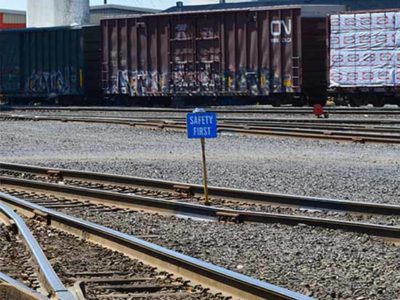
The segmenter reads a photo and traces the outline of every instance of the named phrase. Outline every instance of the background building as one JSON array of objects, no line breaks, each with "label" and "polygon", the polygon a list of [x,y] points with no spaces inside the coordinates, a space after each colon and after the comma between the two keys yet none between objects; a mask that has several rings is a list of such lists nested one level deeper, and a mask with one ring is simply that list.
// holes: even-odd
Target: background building
[{"label": "background building", "polygon": [[104,5],[92,6],[91,5],[90,12],[90,23],[94,24],[98,24],[100,23],[100,19],[108,16],[123,15],[135,14],[154,13],[159,12],[159,10],[145,8],[128,6],[109,4]]},{"label": "background building", "polygon": [[[120,5],[109,4],[105,5],[91,6],[90,9],[90,24],[100,24],[100,19],[109,16],[139,14],[152,13],[159,12],[159,10],[137,7],[128,6]],[[24,11],[14,10],[0,9],[0,29],[5,29],[22,28],[26,27],[26,12]]]},{"label": "background building", "polygon": [[63,26],[88,24],[90,19],[89,0],[27,0],[27,27],[46,27]]},{"label": "background building", "polygon": [[0,9],[0,29],[22,28],[24,28],[26,22],[25,11],[9,10],[4,9]]}]

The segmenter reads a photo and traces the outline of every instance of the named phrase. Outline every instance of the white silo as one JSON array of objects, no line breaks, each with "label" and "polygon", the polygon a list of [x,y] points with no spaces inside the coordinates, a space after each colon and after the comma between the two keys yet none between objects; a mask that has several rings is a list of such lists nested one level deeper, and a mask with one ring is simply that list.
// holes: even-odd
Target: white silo
[{"label": "white silo", "polygon": [[27,27],[48,27],[57,26],[80,25],[88,24],[90,20],[90,15],[89,0],[28,0],[27,11]]}]

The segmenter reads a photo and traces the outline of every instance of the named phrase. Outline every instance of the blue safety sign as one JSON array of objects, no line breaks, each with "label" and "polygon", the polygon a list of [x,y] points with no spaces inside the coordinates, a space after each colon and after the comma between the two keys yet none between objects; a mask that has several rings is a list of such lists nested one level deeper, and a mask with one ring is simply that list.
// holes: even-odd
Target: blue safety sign
[{"label": "blue safety sign", "polygon": [[202,112],[200,113],[191,113],[187,114],[187,134],[189,139],[210,138],[217,138],[217,117],[216,113]]}]

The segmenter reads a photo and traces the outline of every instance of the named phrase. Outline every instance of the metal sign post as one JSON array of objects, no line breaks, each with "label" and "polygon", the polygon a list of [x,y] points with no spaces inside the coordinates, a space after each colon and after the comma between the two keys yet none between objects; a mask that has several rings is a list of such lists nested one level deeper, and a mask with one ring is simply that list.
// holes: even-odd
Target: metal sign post
[{"label": "metal sign post", "polygon": [[208,193],[208,181],[206,160],[205,143],[205,139],[210,138],[217,138],[217,117],[215,113],[206,113],[204,109],[197,109],[192,113],[187,114],[187,133],[189,139],[200,139],[201,141],[202,156],[203,168],[203,176],[204,192],[205,204],[210,205]]},{"label": "metal sign post", "polygon": [[205,138],[201,138],[202,157],[203,165],[203,177],[204,191],[205,203],[206,205],[210,205],[208,194],[208,185],[207,168],[206,163],[205,144]]}]

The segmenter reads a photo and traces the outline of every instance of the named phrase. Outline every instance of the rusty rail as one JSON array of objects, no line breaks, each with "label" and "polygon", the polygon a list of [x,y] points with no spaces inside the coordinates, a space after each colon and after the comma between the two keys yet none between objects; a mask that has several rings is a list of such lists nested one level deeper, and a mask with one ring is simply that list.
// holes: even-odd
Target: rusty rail
[{"label": "rusty rail", "polygon": [[[304,196],[254,191],[239,189],[221,187],[209,186],[209,195],[213,197],[220,197],[241,202],[272,204],[282,206],[290,206],[313,209],[342,211],[347,212],[388,215],[400,215],[400,206],[388,204],[380,204],[369,202],[343,200],[324,198]],[[202,196],[204,186],[201,185],[147,178],[122,175],[108,174],[86,171],[82,171],[66,169],[41,167],[28,165],[0,162],[0,170],[6,170],[45,176],[56,174],[64,179],[72,179],[79,180],[96,181],[109,184],[121,184],[163,190],[171,192],[180,191],[188,192]]]},{"label": "rusty rail", "polygon": [[21,217],[6,205],[0,203],[0,220],[3,220],[7,218],[11,220],[18,232],[22,237],[34,260],[39,268],[39,275],[43,284],[45,288],[50,294],[55,296],[61,300],[72,300],[76,298],[68,291],[59,278],[53,269],[50,263],[47,259],[40,246]]},{"label": "rusty rail", "polygon": [[5,274],[0,272],[0,296],[5,297],[1,299],[14,300],[48,300],[48,298],[37,292],[29,288],[18,281],[10,277]]},{"label": "rusty rail", "polygon": [[[80,107],[76,106],[75,107],[37,106],[0,106],[0,111],[26,110],[29,111],[69,111],[73,112],[82,111],[92,111],[111,112],[152,112],[156,113],[160,112],[165,113],[184,113],[191,112],[194,108],[157,108],[135,107],[90,107],[84,106]],[[297,107],[273,108],[272,107],[266,108],[239,108],[235,107],[231,109],[213,107],[213,111],[218,113],[241,114],[245,113],[264,114],[296,114],[313,113],[313,109],[310,107],[305,107],[301,108]],[[326,107],[325,110],[330,113],[341,114],[390,114],[395,115],[400,113],[400,108],[352,108],[346,107],[334,108]]]}]

